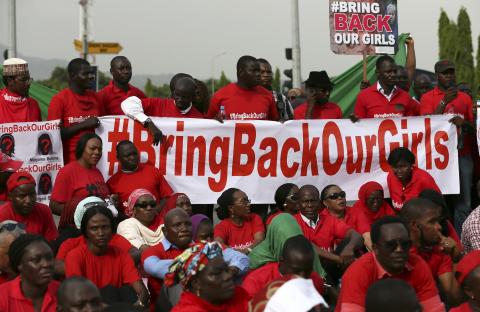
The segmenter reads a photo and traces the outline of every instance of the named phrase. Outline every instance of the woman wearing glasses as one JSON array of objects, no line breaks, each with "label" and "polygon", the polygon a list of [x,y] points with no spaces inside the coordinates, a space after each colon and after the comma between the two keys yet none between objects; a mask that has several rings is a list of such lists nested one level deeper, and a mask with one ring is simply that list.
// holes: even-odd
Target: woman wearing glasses
[{"label": "woman wearing glasses", "polygon": [[346,194],[338,185],[327,185],[321,192],[320,196],[322,204],[325,208],[319,215],[326,217],[331,216],[339,219],[345,222],[349,226],[362,235],[364,239],[366,247],[371,251],[370,225],[366,217],[362,212],[347,206],[346,201]]},{"label": "woman wearing glasses", "polygon": [[292,183],[285,183],[278,188],[275,193],[274,197],[276,205],[275,209],[273,209],[267,219],[266,223],[267,227],[277,215],[281,213],[288,213],[292,215],[297,214],[299,210],[298,203],[298,194],[299,190],[298,186]]},{"label": "woman wearing glasses", "polygon": [[244,192],[235,188],[230,188],[223,192],[217,201],[218,207],[216,211],[218,216],[222,221],[214,227],[214,239],[219,242],[244,253],[248,254],[254,246],[264,240],[265,236],[265,231],[263,223],[259,216],[251,213],[250,206],[250,201]]}]

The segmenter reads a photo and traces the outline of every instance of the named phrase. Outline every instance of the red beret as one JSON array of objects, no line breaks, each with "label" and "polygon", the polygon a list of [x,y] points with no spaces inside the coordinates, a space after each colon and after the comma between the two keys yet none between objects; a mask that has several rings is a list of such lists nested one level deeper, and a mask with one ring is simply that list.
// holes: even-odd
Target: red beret
[{"label": "red beret", "polygon": [[480,265],[480,250],[476,250],[469,253],[463,257],[461,261],[457,264],[456,269],[456,277],[459,284],[461,285],[469,274]]},{"label": "red beret", "polygon": [[36,185],[35,179],[33,177],[30,173],[26,172],[15,172],[8,178],[7,183],[7,191],[10,192],[12,191],[19,186],[26,184],[32,184]]}]

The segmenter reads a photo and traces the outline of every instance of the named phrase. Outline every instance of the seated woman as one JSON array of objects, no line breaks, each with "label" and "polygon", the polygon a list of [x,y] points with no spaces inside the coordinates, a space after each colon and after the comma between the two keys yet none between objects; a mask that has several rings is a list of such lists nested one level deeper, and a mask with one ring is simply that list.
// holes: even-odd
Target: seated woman
[{"label": "seated woman", "polygon": [[148,292],[142,281],[133,261],[128,253],[116,247],[109,244],[112,237],[114,223],[114,219],[111,211],[105,207],[96,205],[87,209],[81,221],[81,231],[87,242],[85,245],[80,245],[68,254],[65,261],[65,273],[66,277],[75,276],[82,276],[90,280],[100,289],[103,298],[106,303],[119,302],[126,302],[133,303],[137,306],[145,307],[148,305],[149,297]]},{"label": "seated woman", "polygon": [[15,278],[18,275],[12,269],[9,262],[8,254],[9,248],[12,242],[21,235],[26,233],[25,229],[25,225],[12,220],[7,220],[0,223],[0,284],[7,282]]},{"label": "seated woman", "polygon": [[230,188],[223,192],[217,201],[218,207],[216,211],[221,222],[216,225],[214,229],[214,237],[216,241],[247,254],[251,251],[251,249],[265,239],[265,231],[263,223],[259,216],[251,213],[250,206],[250,201],[244,192],[235,188]]},{"label": "seated woman", "polygon": [[293,215],[297,214],[299,210],[298,203],[298,194],[299,190],[298,186],[292,183],[285,183],[278,188],[275,193],[274,198],[276,205],[275,209],[273,209],[267,218],[266,223],[267,227],[271,223],[272,219],[279,214],[284,212],[289,213]]},{"label": "seated woman", "polygon": [[162,225],[163,221],[156,209],[156,198],[152,193],[145,189],[137,189],[131,193],[128,199],[128,206],[125,211],[125,214],[131,217],[119,223],[117,229],[117,233],[127,239],[134,247],[138,248],[141,252],[150,246],[160,243],[164,236],[162,230]]},{"label": "seated woman", "polygon": [[206,216],[202,214],[196,214],[191,217],[192,227],[192,238],[194,242],[199,242],[203,241],[212,242],[214,234],[213,222]]},{"label": "seated woman", "polygon": [[467,301],[458,307],[450,309],[450,312],[459,312],[480,311],[480,293],[479,289],[480,281],[480,251],[476,250],[471,252],[464,256],[457,265],[455,274],[456,278],[464,293]]},{"label": "seated woman", "polygon": [[319,214],[326,217],[331,216],[339,219],[345,222],[349,226],[362,235],[366,247],[371,251],[370,225],[367,219],[363,213],[350,207],[347,207],[346,202],[346,194],[338,185],[328,185],[321,191],[320,198],[325,209]]},{"label": "seated woman", "polygon": [[162,220],[163,220],[166,214],[171,210],[178,207],[179,208],[183,209],[189,216],[193,216],[193,211],[191,202],[189,198],[186,194],[182,193],[173,193],[167,200],[163,208],[160,212],[160,216]]},{"label": "seated woman", "polygon": [[72,232],[76,232],[74,221],[74,213],[78,203],[83,199],[89,196],[96,196],[105,199],[109,196],[109,191],[102,174],[96,167],[96,166],[102,155],[102,141],[100,137],[93,133],[87,133],[81,136],[77,144],[75,153],[76,160],[61,168],[56,178],[50,201],[50,208],[55,215],[60,215],[60,220],[58,226],[61,240],[72,236]]},{"label": "seated woman", "polygon": [[202,312],[239,312],[248,311],[248,302],[250,297],[243,288],[234,285],[233,274],[228,265],[223,258],[222,251],[222,247],[216,242],[209,243],[198,243],[187,249],[179,256],[177,257],[171,265],[165,279],[165,285],[170,286],[180,283],[184,291],[181,295],[178,304],[170,311],[175,312],[191,311]]},{"label": "seated woman", "polygon": [[418,196],[423,189],[432,189],[441,193],[441,192],[432,176],[426,171],[415,166],[416,159],[414,154],[408,149],[403,147],[400,147],[393,150],[388,157],[388,164],[390,165],[391,169],[387,177],[387,183],[394,210],[400,210],[405,202],[410,199]]},{"label": "seated woman", "polygon": [[54,257],[53,252],[48,243],[44,238],[38,235],[28,234],[24,234],[14,240],[9,249],[9,259],[12,269],[19,275],[15,279],[0,285],[0,311],[5,312],[14,312],[18,311],[31,312],[55,312],[57,305],[57,298],[56,294],[59,286],[58,282],[53,280],[54,264]]},{"label": "seated woman", "polygon": [[363,213],[367,219],[370,227],[376,220],[388,215],[392,215],[392,216],[396,214],[392,207],[384,200],[384,191],[382,186],[378,183],[374,181],[369,181],[361,186],[358,193],[358,200],[352,207],[353,210],[359,211]]}]

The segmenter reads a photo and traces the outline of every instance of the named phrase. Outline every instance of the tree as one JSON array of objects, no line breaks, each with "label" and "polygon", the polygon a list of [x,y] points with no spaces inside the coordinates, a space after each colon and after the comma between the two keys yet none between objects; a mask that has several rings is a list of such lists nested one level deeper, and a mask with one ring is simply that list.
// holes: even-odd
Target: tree
[{"label": "tree", "polygon": [[147,78],[147,81],[144,87],[144,91],[147,97],[155,97],[166,98],[170,96],[170,89],[168,84],[164,84],[160,86],[154,86],[150,78]]},{"label": "tree", "polygon": [[457,33],[457,25],[452,21],[448,17],[445,11],[444,12],[442,8],[441,13],[439,20],[439,28],[438,32],[439,42],[439,59],[449,59],[453,61],[455,57],[455,52],[457,47],[456,43]]},{"label": "tree", "polygon": [[276,67],[272,83],[272,87],[273,91],[279,92],[281,91],[280,88],[281,80],[280,82],[281,76],[280,71],[278,67]]},{"label": "tree", "polygon": [[474,87],[475,77],[473,51],[470,20],[466,10],[463,6],[460,10],[457,21],[457,29],[455,46],[456,46],[455,52],[453,60],[456,67],[456,74],[457,82],[465,82],[469,83],[471,87]]},{"label": "tree", "polygon": [[216,90],[217,90],[227,85],[232,82],[226,77],[226,76],[223,70],[222,70],[220,78],[216,84]]},{"label": "tree", "polygon": [[152,83],[150,78],[147,78],[147,81],[144,87],[144,91],[146,96],[149,97],[153,97],[154,89],[154,87]]},{"label": "tree", "polygon": [[60,67],[55,67],[51,74],[50,78],[45,80],[40,80],[39,83],[53,89],[58,90],[62,90],[68,87],[68,76],[66,68]]}]

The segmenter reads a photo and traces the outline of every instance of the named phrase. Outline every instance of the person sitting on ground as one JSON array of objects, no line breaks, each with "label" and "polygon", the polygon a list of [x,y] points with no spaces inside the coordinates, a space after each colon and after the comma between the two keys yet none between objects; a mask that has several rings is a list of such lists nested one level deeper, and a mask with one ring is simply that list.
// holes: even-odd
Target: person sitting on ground
[{"label": "person sitting on ground", "polygon": [[126,214],[132,216],[129,218],[124,220],[118,224],[117,233],[127,239],[131,244],[142,252],[149,247],[160,243],[164,237],[162,229],[163,219],[161,219],[157,210],[156,209],[157,202],[155,196],[146,189],[137,189],[130,194],[128,201],[128,206],[126,210]]},{"label": "person sitting on ground", "polygon": [[216,203],[220,206],[216,210],[219,217],[222,221],[215,226],[214,231],[214,237],[216,241],[247,254],[265,238],[265,229],[262,220],[257,214],[251,213],[250,208],[250,201],[244,192],[235,188],[231,188],[224,191],[218,199]]},{"label": "person sitting on ground", "polygon": [[145,94],[139,89],[129,84],[132,77],[132,67],[130,62],[126,56],[114,56],[110,63],[110,72],[113,78],[109,83],[109,84],[99,91],[98,95],[104,108],[104,115],[123,115],[123,112],[120,106],[121,102],[127,98],[133,96],[135,96],[140,99],[146,98]]},{"label": "person sitting on ground", "polygon": [[479,311],[480,307],[480,292],[479,288],[480,282],[480,251],[472,251],[464,256],[457,265],[455,275],[459,285],[461,285],[464,295],[464,297],[468,300],[460,306],[450,309],[450,312],[468,312]]},{"label": "person sitting on ground", "polygon": [[94,129],[100,125],[100,121],[97,117],[102,116],[104,112],[101,100],[95,92],[90,90],[92,81],[94,76],[89,62],[81,58],[75,58],[69,62],[67,67],[69,88],[63,90],[52,97],[48,110],[47,120],[55,120],[60,119],[61,123],[61,134],[63,146],[64,163],[67,164],[76,160],[76,151],[77,143],[82,135],[86,133],[94,133]]},{"label": "person sitting on ground", "polygon": [[292,215],[297,214],[299,210],[298,205],[298,194],[299,190],[298,186],[292,183],[285,183],[278,188],[275,193],[274,197],[276,205],[274,209],[272,209],[266,221],[266,225],[268,226],[276,216],[282,213],[288,213]]},{"label": "person sitting on ground", "polygon": [[0,204],[2,204],[8,200],[7,182],[9,177],[15,172],[23,166],[23,161],[17,160],[12,159],[11,157],[0,151]]},{"label": "person sitting on ground", "polygon": [[368,220],[363,213],[359,211],[347,206],[346,197],[346,193],[339,186],[331,184],[326,186],[321,192],[320,199],[324,208],[320,213],[320,215],[326,218],[330,216],[337,218],[345,222],[350,227],[360,234],[364,238],[364,243],[368,250],[371,250],[370,227]]},{"label": "person sitting on ground", "polygon": [[179,302],[172,310],[172,312],[194,311],[203,312],[234,312],[248,311],[247,307],[250,297],[244,289],[234,284],[233,275],[228,263],[223,256],[222,248],[218,242],[212,242],[208,243],[199,243],[195,244],[186,250],[172,261],[165,278],[165,285],[170,286],[180,283],[183,289]]},{"label": "person sitting on ground", "polygon": [[[462,301],[460,289],[454,277],[453,261],[450,256],[442,252],[441,247],[442,240],[440,220],[442,219],[441,208],[428,200],[421,198],[415,198],[407,201],[400,212],[400,216],[406,224],[409,229],[413,246],[409,254],[415,254],[419,256],[427,262],[435,279],[440,287],[441,292],[445,294],[448,302],[452,305],[456,305]],[[448,245],[448,242],[443,243]]]},{"label": "person sitting on ground", "polygon": [[407,148],[403,147],[399,147],[390,152],[388,159],[388,163],[391,169],[387,177],[387,183],[394,210],[399,211],[403,207],[404,202],[412,198],[416,198],[424,189],[432,189],[441,193],[441,192],[433,177],[426,171],[415,166],[416,159],[414,154]]},{"label": "person sitting on ground", "polygon": [[36,190],[36,184],[35,180],[31,174],[27,172],[14,172],[9,178],[7,182],[7,189],[9,193],[9,197],[10,201],[0,206],[0,222],[8,220],[13,220],[25,225],[26,232],[32,234],[39,234],[49,241],[55,240],[58,236],[58,232],[49,207],[36,201],[37,197]]},{"label": "person sitting on ground", "polygon": [[384,279],[376,282],[368,288],[368,289],[365,301],[365,312],[403,312],[422,311],[422,307],[419,302],[414,289],[405,281],[397,279]]},{"label": "person sitting on ground", "polygon": [[206,216],[202,214],[197,214],[192,216],[191,215],[192,229],[192,238],[194,242],[199,242],[203,241],[212,242],[214,239],[214,231],[213,222]]},{"label": "person sitting on ground", "polygon": [[251,56],[246,55],[239,58],[236,69],[237,71],[237,83],[231,83],[217,91],[213,96],[206,117],[210,119],[225,120],[268,120],[279,121],[279,114],[275,102],[270,91],[261,86],[260,65],[256,58]]},{"label": "person sitting on ground", "polygon": [[102,155],[102,141],[100,137],[93,133],[85,133],[78,141],[75,155],[77,160],[72,162],[60,169],[57,175],[50,200],[50,208],[53,214],[60,215],[60,220],[58,226],[61,236],[70,237],[72,231],[76,233],[74,218],[75,209],[80,201],[89,196],[96,196],[106,200],[110,193],[101,172],[96,166]]},{"label": "person sitting on ground", "polygon": [[163,218],[166,214],[169,211],[175,208],[180,208],[184,210],[189,216],[193,216],[193,210],[191,202],[189,197],[184,193],[173,193],[168,199],[166,203],[164,208],[160,213],[162,217]]},{"label": "person sitting on ground", "polygon": [[426,262],[419,256],[409,252],[412,244],[407,227],[400,218],[393,216],[387,216],[378,220],[372,225],[371,232],[373,251],[365,254],[351,265],[342,276],[342,284],[335,312],[346,311],[364,311],[366,295],[369,287],[379,279],[392,278],[404,280],[413,287],[424,311],[438,312],[446,310],[441,301],[430,269]]},{"label": "person sitting on ground", "polygon": [[57,303],[57,299],[56,295],[59,283],[53,279],[54,263],[54,257],[53,252],[48,243],[44,238],[38,235],[30,234],[24,234],[15,239],[10,246],[8,254],[11,267],[18,275],[15,279],[0,285],[0,311],[5,312],[35,312],[39,311],[52,312],[56,311]]},{"label": "person sitting on ground", "polygon": [[0,124],[5,123],[28,122],[34,122],[42,120],[39,106],[37,101],[29,96],[29,90],[32,80],[29,73],[28,64],[25,60],[17,58],[8,58],[3,63],[3,73],[2,78],[5,88],[0,90]]},{"label": "person sitting on ground", "polygon": [[80,276],[76,276],[65,279],[60,286],[57,293],[57,312],[75,312],[79,311],[102,312],[106,306],[103,302],[99,289],[89,280]]},{"label": "person sitting on ground", "polygon": [[[462,226],[461,239],[462,244],[466,252],[470,252],[474,250],[480,250],[480,234],[479,236],[480,230],[480,206],[473,210],[465,221]],[[480,195],[480,181],[478,181],[476,185],[476,190],[478,195]]]},{"label": "person sitting on ground", "polygon": [[352,209],[357,210],[363,213],[366,217],[368,221],[369,227],[377,220],[385,216],[390,215],[395,215],[395,212],[391,206],[385,201],[384,196],[384,191],[382,185],[374,181],[369,181],[362,185],[359,190],[358,195],[358,199],[352,207]]},{"label": "person sitting on ground", "polygon": [[112,213],[107,207],[96,205],[87,209],[82,218],[81,225],[81,231],[86,240],[86,244],[82,244],[73,250],[69,252],[65,260],[65,277],[78,276],[82,276],[90,280],[100,289],[103,298],[106,303],[119,302],[119,301],[133,303],[138,306],[146,307],[149,300],[148,292],[144,285],[132,259],[128,253],[110,244],[113,232],[114,220]]},{"label": "person sitting on ground", "polygon": [[317,256],[311,243],[301,234],[288,238],[283,245],[282,252],[277,262],[271,262],[256,269],[249,272],[245,277],[241,286],[253,297],[258,292],[272,281],[288,274],[295,274],[306,279],[312,279],[316,289],[320,294],[324,293],[323,278],[313,271],[315,259]]},{"label": "person sitting on ground", "polygon": [[305,82],[307,101],[295,108],[294,115],[294,119],[339,119],[343,118],[343,112],[337,104],[328,100],[333,89],[333,85],[326,71],[319,71],[321,72],[311,71],[309,77]]},{"label": "person sitting on ground", "polygon": [[25,234],[25,226],[22,224],[11,220],[7,220],[0,223],[0,285],[13,279],[16,277],[16,273],[12,269],[9,262],[8,253],[11,243],[21,235]]}]

